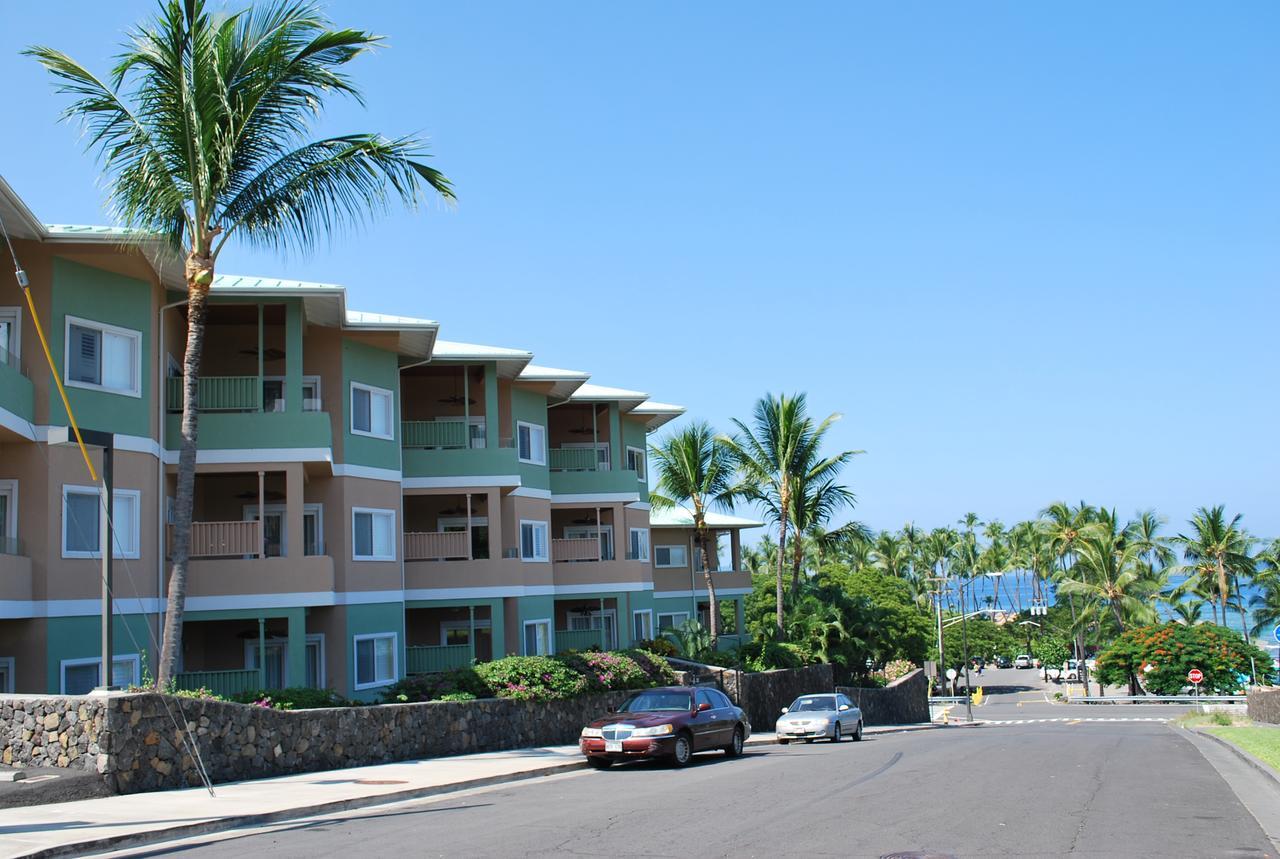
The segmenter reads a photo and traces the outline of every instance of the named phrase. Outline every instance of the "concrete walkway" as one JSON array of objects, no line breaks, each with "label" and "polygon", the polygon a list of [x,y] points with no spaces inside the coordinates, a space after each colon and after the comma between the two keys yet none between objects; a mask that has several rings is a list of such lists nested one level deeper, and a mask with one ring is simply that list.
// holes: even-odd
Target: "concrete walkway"
[{"label": "concrete walkway", "polygon": [[[215,785],[212,798],[205,789],[189,789],[109,797],[44,805],[0,809],[0,858],[73,855],[143,844],[410,799],[580,769],[587,766],[575,745],[418,760]],[[936,728],[925,724],[866,728],[867,734]],[[753,734],[748,747],[776,743],[772,733]]]}]

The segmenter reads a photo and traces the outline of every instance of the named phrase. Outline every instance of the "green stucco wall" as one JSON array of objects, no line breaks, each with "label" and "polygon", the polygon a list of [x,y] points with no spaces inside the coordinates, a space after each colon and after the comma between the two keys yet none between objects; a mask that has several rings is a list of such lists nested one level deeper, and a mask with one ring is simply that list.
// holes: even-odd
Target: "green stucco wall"
[{"label": "green stucco wall", "polygon": [[[511,438],[516,439],[516,424],[521,421],[539,425],[546,428],[548,424],[546,396],[538,392],[513,387],[511,394],[512,425],[509,429]],[[541,466],[524,463],[518,463],[519,473],[524,487],[549,490],[551,486],[549,469],[545,465]]]},{"label": "green stucco wall", "polygon": [[[396,354],[360,343],[343,340],[343,388],[341,392],[342,423],[344,436],[344,463],[389,469],[399,471],[401,467],[400,430],[399,373]],[[393,438],[388,441],[351,433],[351,385],[352,381],[393,391]]]},{"label": "green stucco wall", "polygon": [[[49,618],[47,622],[47,636],[46,665],[47,687],[51,694],[59,693],[61,686],[61,660],[92,658],[101,656],[101,624],[99,615],[71,617]],[[148,672],[154,676],[156,669],[156,658],[151,645],[152,627],[151,615],[114,615],[113,644],[114,654],[118,656],[137,653],[141,656],[141,672],[144,680]]]},{"label": "green stucco wall", "polygon": [[373,701],[379,698],[384,687],[355,691],[355,669],[354,638],[358,635],[391,632],[396,632],[399,652],[397,659],[399,676],[403,678],[405,669],[405,645],[404,602],[354,605],[346,606],[347,636],[342,645],[346,650],[347,673],[349,688],[338,692],[358,700]]}]

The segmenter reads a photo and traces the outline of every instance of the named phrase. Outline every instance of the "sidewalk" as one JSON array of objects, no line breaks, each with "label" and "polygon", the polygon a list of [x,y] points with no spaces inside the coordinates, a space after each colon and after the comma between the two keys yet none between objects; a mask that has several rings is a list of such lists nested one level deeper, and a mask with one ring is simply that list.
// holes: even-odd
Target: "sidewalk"
[{"label": "sidewalk", "polygon": [[[0,809],[0,858],[71,855],[132,846],[325,813],[337,812],[586,768],[576,744],[552,747],[487,753],[350,768],[215,785],[213,798],[201,788],[117,796],[71,802]],[[923,724],[865,728],[868,735],[942,727]],[[754,734],[746,745],[753,747],[777,743],[773,733]]]}]

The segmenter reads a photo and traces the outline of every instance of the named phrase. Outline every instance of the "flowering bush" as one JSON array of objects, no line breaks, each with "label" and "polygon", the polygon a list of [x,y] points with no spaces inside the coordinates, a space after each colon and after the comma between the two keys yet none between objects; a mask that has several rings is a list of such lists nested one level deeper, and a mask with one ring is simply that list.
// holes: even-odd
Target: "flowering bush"
[{"label": "flowering bush", "polygon": [[1189,684],[1187,676],[1191,669],[1198,668],[1205,675],[1200,690],[1206,694],[1240,692],[1256,667],[1260,681],[1271,676],[1271,659],[1264,651],[1242,640],[1239,634],[1229,629],[1209,624],[1185,625],[1171,622],[1165,624],[1132,628],[1126,631],[1097,657],[1097,679],[1110,685],[1123,685],[1133,674],[1147,692],[1161,695],[1176,694]]},{"label": "flowering bush", "polygon": [[896,659],[887,663],[881,673],[881,674],[887,682],[892,682],[905,676],[917,668],[910,660]]},{"label": "flowering bush", "polygon": [[493,697],[540,701],[573,698],[588,690],[588,684],[585,677],[557,658],[544,656],[527,656],[523,657],[510,657],[478,665],[475,670],[491,691]]},{"label": "flowering bush", "polygon": [[642,651],[646,651],[651,654],[661,657],[673,657],[678,655],[678,651],[675,645],[671,641],[664,637],[654,639],[643,640],[635,642],[636,648]]},{"label": "flowering bush", "polygon": [[331,690],[302,687],[292,687],[284,689],[254,690],[234,695],[232,701],[281,710],[294,710],[357,706],[360,702],[354,702],[344,698]]},{"label": "flowering bush", "polygon": [[639,686],[657,686],[674,685],[676,681],[676,675],[668,662],[664,659],[662,651],[652,651],[647,648],[639,648],[622,651],[633,660],[643,673],[646,681]]},{"label": "flowering bush", "polygon": [[595,651],[565,654],[561,659],[567,666],[581,675],[586,684],[586,691],[595,692],[600,691],[633,689],[651,685],[645,672],[629,654]]},{"label": "flowering bush", "polygon": [[[384,703],[412,703],[439,700],[468,700],[478,698],[494,697],[488,686],[472,668],[462,668],[439,673],[409,676],[389,687],[383,692],[382,699]],[[470,699],[458,699],[456,695],[469,695]]]}]

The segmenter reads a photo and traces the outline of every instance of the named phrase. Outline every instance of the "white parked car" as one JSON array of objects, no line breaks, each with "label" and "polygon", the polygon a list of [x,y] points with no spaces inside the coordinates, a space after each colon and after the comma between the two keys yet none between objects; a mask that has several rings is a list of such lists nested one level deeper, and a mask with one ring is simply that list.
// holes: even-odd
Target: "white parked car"
[{"label": "white parked car", "polygon": [[1029,669],[1033,667],[1033,661],[1031,656],[1027,654],[1023,654],[1016,656],[1013,662],[1013,667],[1017,669]]},{"label": "white parked car", "polygon": [[786,744],[793,740],[803,740],[809,743],[821,738],[839,743],[846,735],[856,741],[861,740],[863,727],[861,711],[843,694],[827,694],[801,695],[788,707],[782,709],[782,714],[776,723],[775,730],[780,743]]}]

